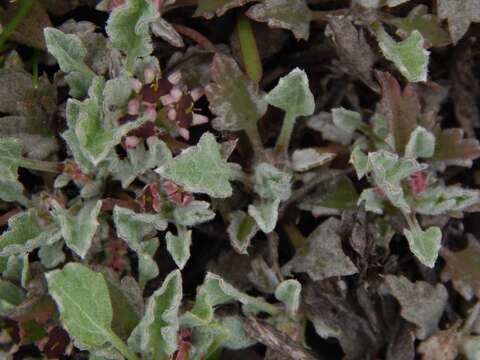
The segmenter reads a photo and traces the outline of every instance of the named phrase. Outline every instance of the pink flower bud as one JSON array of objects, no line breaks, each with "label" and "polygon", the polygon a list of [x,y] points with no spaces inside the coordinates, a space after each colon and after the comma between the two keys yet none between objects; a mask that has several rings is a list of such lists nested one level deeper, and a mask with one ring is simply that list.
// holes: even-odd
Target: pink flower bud
[{"label": "pink flower bud", "polygon": [[190,93],[190,95],[195,103],[197,101],[206,94],[204,88],[200,87],[196,87],[198,88],[194,88]]},{"label": "pink flower bud", "polygon": [[177,114],[176,110],[174,108],[170,108],[167,112],[167,118],[172,121],[175,121]]},{"label": "pink flower bud", "polygon": [[127,149],[133,149],[137,147],[140,141],[140,140],[138,137],[134,136],[126,136],[124,140],[124,144]]},{"label": "pink flower bud", "polygon": [[138,94],[139,93],[141,92],[143,85],[139,79],[133,78],[129,81],[131,82],[131,86],[134,92]]},{"label": "pink flower bud", "polygon": [[147,108],[143,113],[144,116],[148,119],[152,121],[156,120],[158,113],[157,115],[157,111],[155,107],[147,107]]},{"label": "pink flower bud", "polygon": [[422,171],[418,171],[410,176],[408,180],[409,185],[410,189],[414,195],[417,195],[423,192],[427,189],[427,177],[426,173]]},{"label": "pink flower bud", "polygon": [[145,84],[150,84],[155,80],[156,74],[154,69],[150,67],[147,67],[144,71],[144,76]]},{"label": "pink flower bud", "polygon": [[208,123],[209,119],[207,116],[195,113],[193,113],[193,116],[192,125],[199,125],[203,124]]},{"label": "pink flower bud", "polygon": [[163,96],[162,97],[161,95],[160,100],[163,106],[171,105],[171,104],[175,103],[175,99],[169,94]]},{"label": "pink flower bud", "polygon": [[176,102],[177,102],[182,98],[183,94],[183,92],[177,87],[173,87],[170,92],[170,94],[174,100]]},{"label": "pink flower bud", "polygon": [[131,99],[128,103],[128,109],[127,111],[129,115],[137,115],[139,114],[140,104],[139,100],[135,99]]},{"label": "pink flower bud", "polygon": [[178,128],[178,133],[183,139],[188,141],[190,137],[190,133],[189,133],[188,129],[182,128]]},{"label": "pink flower bud", "polygon": [[176,85],[179,83],[182,77],[182,75],[180,71],[175,71],[167,77],[168,81],[173,84]]}]

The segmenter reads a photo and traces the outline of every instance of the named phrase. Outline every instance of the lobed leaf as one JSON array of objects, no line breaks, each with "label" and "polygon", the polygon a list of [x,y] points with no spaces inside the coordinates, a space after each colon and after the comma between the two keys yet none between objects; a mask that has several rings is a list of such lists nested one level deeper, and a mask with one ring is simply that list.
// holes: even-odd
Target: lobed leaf
[{"label": "lobed leaf", "polygon": [[275,291],[275,296],[278,300],[283,302],[286,306],[287,312],[291,317],[295,317],[299,308],[300,304],[300,294],[302,286],[298,281],[293,279],[289,279],[282,282],[278,285]]},{"label": "lobed leaf", "polygon": [[265,200],[263,199],[258,201],[257,201],[252,205],[248,205],[248,213],[256,222],[259,228],[265,233],[269,233],[273,231],[277,223],[280,200],[278,199],[269,199]]},{"label": "lobed leaf", "polygon": [[404,234],[408,241],[411,252],[416,256],[421,263],[428,267],[433,268],[438,257],[439,251],[441,247],[441,241],[442,235],[441,230],[437,227],[431,227],[424,231],[421,229],[405,229]]},{"label": "lobed leaf", "polygon": [[258,231],[258,227],[254,218],[249,215],[243,211],[237,210],[230,215],[230,222],[227,229],[227,232],[229,236],[232,247],[240,254],[248,254],[247,250],[250,245],[251,240],[255,235]]},{"label": "lobed leaf", "polygon": [[177,226],[177,235],[173,235],[170,231],[165,236],[166,243],[167,249],[171,255],[176,265],[182,270],[190,257],[190,248],[192,240],[192,234],[191,230],[186,230],[185,228]]}]

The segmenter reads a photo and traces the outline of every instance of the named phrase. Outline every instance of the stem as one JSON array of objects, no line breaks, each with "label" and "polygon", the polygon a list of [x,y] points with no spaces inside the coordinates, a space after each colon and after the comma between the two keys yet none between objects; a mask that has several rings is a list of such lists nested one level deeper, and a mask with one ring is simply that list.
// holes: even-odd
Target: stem
[{"label": "stem", "polygon": [[179,24],[171,24],[178,33],[189,38],[194,41],[206,50],[207,50],[217,54],[218,50],[216,47],[210,40],[200,33],[193,29]]},{"label": "stem", "polygon": [[288,223],[283,226],[283,229],[286,233],[290,241],[290,242],[297,251],[302,248],[305,244],[306,243],[306,239],[303,235],[294,224],[290,223]]},{"label": "stem", "polygon": [[12,20],[4,27],[3,31],[0,35],[0,50],[3,50],[5,42],[8,40],[11,35],[22,22],[29,13],[34,3],[34,0],[23,0],[20,4],[18,10]]},{"label": "stem", "polygon": [[311,17],[312,21],[323,22],[327,22],[333,17],[346,15],[349,11],[349,9],[337,9],[339,10],[323,11],[311,11]]},{"label": "stem", "polygon": [[255,158],[260,158],[263,156],[264,152],[263,141],[262,143],[261,137],[256,124],[253,124],[253,126],[248,126],[245,130],[245,132],[252,146]]},{"label": "stem", "polygon": [[41,171],[46,172],[55,173],[59,173],[63,172],[64,166],[64,165],[60,163],[44,161],[32,159],[24,158],[20,158],[18,163],[20,167],[23,167],[28,169]]},{"label": "stem", "polygon": [[109,334],[112,345],[128,360],[139,360],[139,359],[136,354],[132,352],[120,338],[112,331],[110,331]]},{"label": "stem", "polygon": [[274,152],[277,157],[283,156],[285,160],[288,159],[288,149],[291,137],[294,127],[296,118],[287,112],[285,115],[282,126],[281,131],[276,143]]},{"label": "stem", "polygon": [[244,15],[239,15],[236,28],[245,69],[248,75],[255,83],[259,83],[263,76],[263,71],[262,64],[255,36],[252,29],[250,20]]}]

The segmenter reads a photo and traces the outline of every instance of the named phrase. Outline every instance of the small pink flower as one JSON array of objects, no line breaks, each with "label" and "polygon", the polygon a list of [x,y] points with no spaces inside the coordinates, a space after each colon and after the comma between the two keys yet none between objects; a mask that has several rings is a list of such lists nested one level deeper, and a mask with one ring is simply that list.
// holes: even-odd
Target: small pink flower
[{"label": "small pink flower", "polygon": [[125,148],[129,149],[133,149],[137,147],[140,141],[140,139],[136,136],[126,136],[124,140],[124,144]]},{"label": "small pink flower", "polygon": [[408,180],[409,185],[410,189],[414,195],[418,195],[425,191],[427,188],[427,175],[426,173],[422,171],[418,171],[410,176]]},{"label": "small pink flower", "polygon": [[127,111],[129,115],[139,115],[140,103],[138,99],[131,99],[128,103],[128,107]]},{"label": "small pink flower", "polygon": [[374,188],[373,187],[373,192],[379,196],[382,197],[386,196],[385,195],[384,191],[379,187],[378,186]]}]

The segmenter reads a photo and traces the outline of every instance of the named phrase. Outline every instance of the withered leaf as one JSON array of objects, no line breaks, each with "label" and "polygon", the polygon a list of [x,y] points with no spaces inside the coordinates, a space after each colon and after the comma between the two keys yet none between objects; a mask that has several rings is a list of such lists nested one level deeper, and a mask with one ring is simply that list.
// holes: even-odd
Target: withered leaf
[{"label": "withered leaf", "polygon": [[402,276],[386,275],[385,282],[386,291],[395,297],[401,305],[401,316],[406,320],[418,326],[416,336],[420,339],[425,339],[437,330],[438,324],[447,303],[448,295],[446,288],[441,284],[434,286],[424,281],[410,282],[406,277]]},{"label": "withered leaf", "polygon": [[311,12],[305,0],[266,0],[248,9],[246,15],[249,17],[260,22],[267,22],[270,27],[291,30],[296,38],[299,39],[308,40],[310,31]]},{"label": "withered leaf", "polygon": [[448,329],[436,332],[426,340],[421,343],[418,347],[418,351],[422,356],[422,360],[456,360],[458,353],[458,343],[459,337],[458,330],[459,324],[456,324]]},{"label": "withered leaf", "polygon": [[452,252],[445,248],[441,250],[441,255],[446,262],[445,268],[442,274],[442,280],[445,281],[451,280],[456,290],[467,300],[471,300],[475,295],[480,298],[480,245],[476,239],[470,237],[467,248],[457,252]]},{"label": "withered leaf", "polygon": [[448,25],[451,37],[454,43],[458,42],[468,30],[472,22],[480,22],[480,2],[477,0],[439,0],[437,3],[438,16],[442,19],[448,19]]},{"label": "withered leaf", "polygon": [[459,128],[454,128],[450,129],[442,130],[437,129],[434,133],[436,133],[436,145],[433,160],[443,167],[447,165],[454,165],[458,166],[471,167],[474,160],[480,157],[480,144],[478,140],[473,138],[464,138],[464,131]]}]

